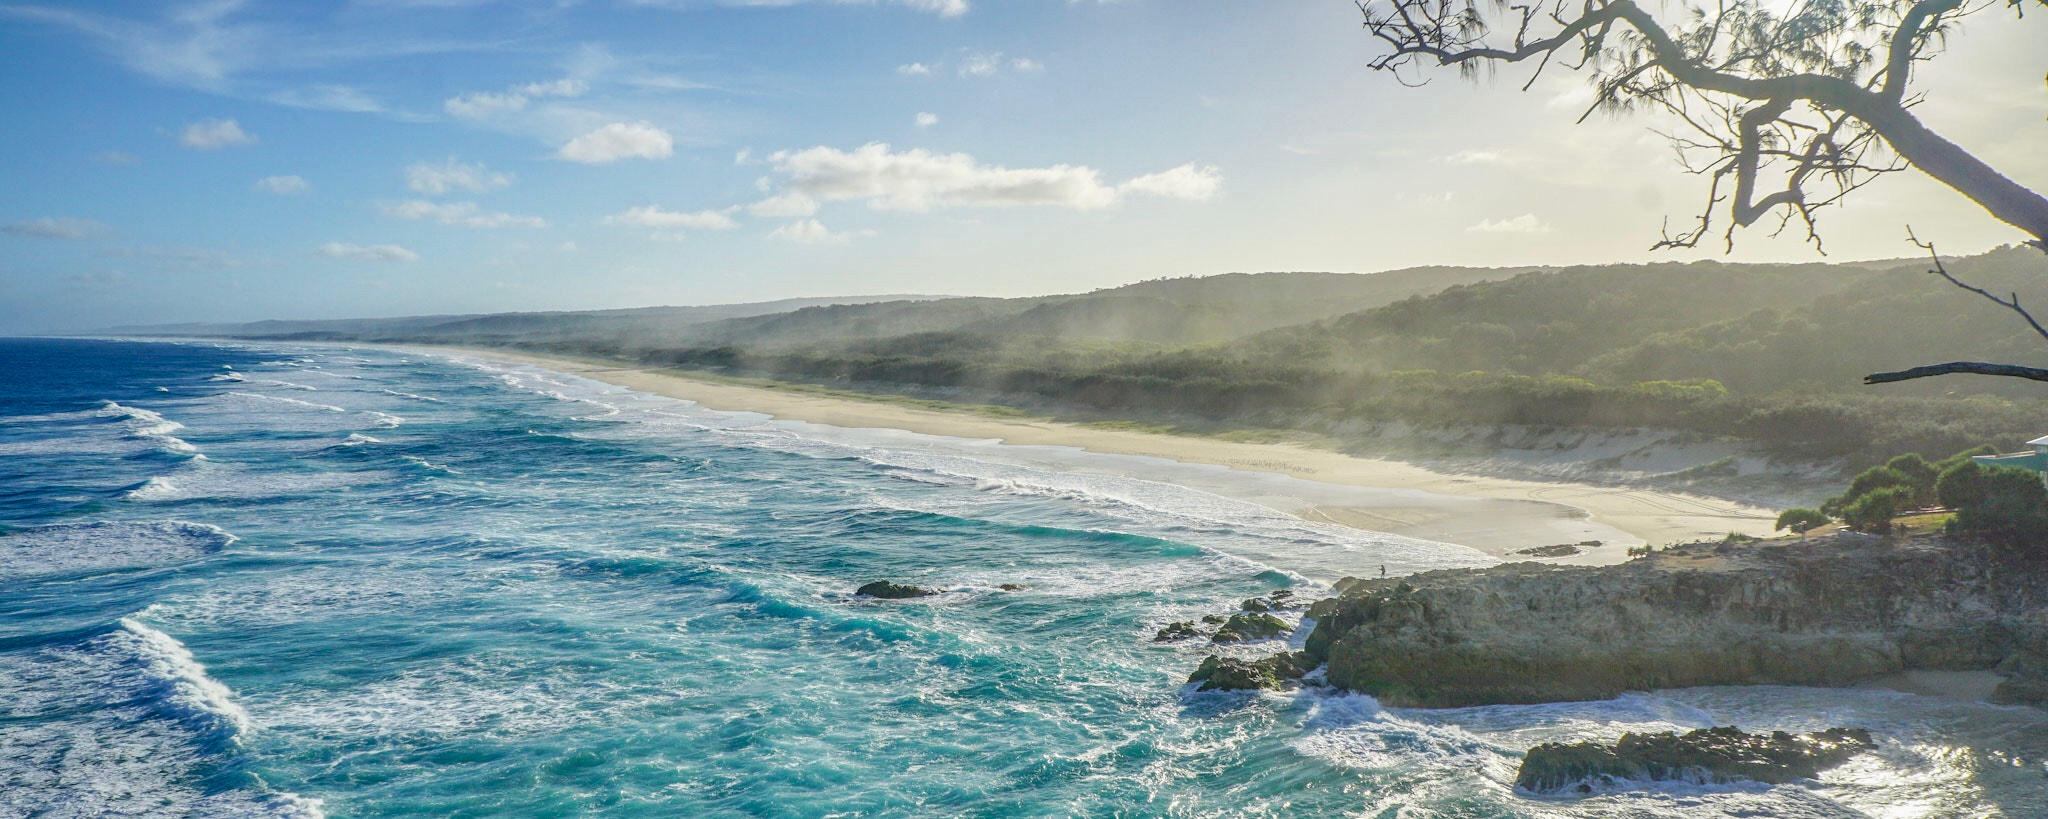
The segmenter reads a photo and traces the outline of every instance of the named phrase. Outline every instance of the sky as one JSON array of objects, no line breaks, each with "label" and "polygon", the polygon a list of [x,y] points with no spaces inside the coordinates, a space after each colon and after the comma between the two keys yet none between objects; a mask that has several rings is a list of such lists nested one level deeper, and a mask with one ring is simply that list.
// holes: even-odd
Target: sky
[{"label": "sky", "polygon": [[[1283,270],[1366,272],[1430,264],[1502,266],[1704,259],[1823,260],[1801,237],[1746,230],[1734,250],[1649,251],[1665,219],[1682,226],[1705,194],[1700,179],[1682,174],[1650,118],[1601,115],[1573,124],[1587,94],[1581,77],[1554,71],[1525,93],[1518,69],[1475,84],[1443,71],[1419,89],[1366,69],[1376,51],[1351,0],[181,0],[0,2],[0,334],[79,331],[119,324],[606,308],[869,294],[1023,295],[1090,290],[1161,277]],[[2033,189],[2048,188],[2048,15],[1975,17],[1921,76],[1926,123]],[[1911,173],[1877,183],[1822,222],[1829,260],[1907,257],[1906,225],[1951,253],[1978,252],[2022,237],[1952,191]]]}]

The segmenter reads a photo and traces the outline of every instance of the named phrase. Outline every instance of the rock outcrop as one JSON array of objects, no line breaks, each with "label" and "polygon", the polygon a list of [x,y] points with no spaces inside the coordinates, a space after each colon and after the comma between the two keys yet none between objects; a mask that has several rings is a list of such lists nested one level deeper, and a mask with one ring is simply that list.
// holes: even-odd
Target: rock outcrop
[{"label": "rock outcrop", "polygon": [[1190,676],[1188,683],[1199,683],[1198,691],[1277,689],[1290,680],[1298,679],[1311,669],[1307,656],[1301,652],[1288,652],[1256,660],[1245,660],[1213,655],[1206,658]]},{"label": "rock outcrop", "polygon": [[1193,621],[1175,621],[1157,630],[1152,642],[1168,642],[1199,637],[1201,633],[1197,630]]},{"label": "rock outcrop", "polygon": [[1442,570],[1399,579],[1344,580],[1338,597],[1318,602],[1308,613],[1318,622],[1305,647],[1312,661],[1327,663],[1330,684],[1372,694],[1388,705],[1432,707],[1602,699],[1627,691],[1723,684],[1846,685],[1907,669],[1997,670],[2009,677],[1994,697],[2007,702],[2048,704],[2048,562],[1988,546],[1929,537],[1889,541],[1848,535],[1809,541],[1701,544],[1659,551],[1654,556],[1606,567],[1560,567],[1522,562],[1479,570]]},{"label": "rock outcrop", "polygon": [[876,581],[860,586],[854,594],[881,599],[909,599],[930,596],[938,593],[938,591],[910,585],[901,585],[887,581]]},{"label": "rock outcrop", "polygon": [[1840,728],[1799,736],[1777,731],[1769,735],[1749,734],[1731,726],[1697,730],[1681,735],[1673,733],[1624,734],[1616,744],[1583,743],[1538,745],[1528,752],[1517,775],[1516,789],[1537,793],[1589,792],[1597,788],[1613,788],[1625,782],[1678,781],[1707,784],[1747,780],[1778,784],[1812,777],[1876,746],[1865,730]]},{"label": "rock outcrop", "polygon": [[1292,629],[1287,622],[1267,613],[1259,612],[1243,612],[1229,617],[1212,637],[1212,642],[1218,644],[1230,643],[1272,638],[1288,634]]}]

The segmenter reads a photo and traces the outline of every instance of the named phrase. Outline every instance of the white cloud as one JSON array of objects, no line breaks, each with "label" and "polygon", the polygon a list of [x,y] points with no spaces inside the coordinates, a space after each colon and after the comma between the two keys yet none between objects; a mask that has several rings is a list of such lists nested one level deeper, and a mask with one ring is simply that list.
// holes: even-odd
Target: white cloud
[{"label": "white cloud", "polygon": [[1466,228],[1466,232],[1487,233],[1504,233],[1537,234],[1550,232],[1551,228],[1532,213],[1502,220],[1485,219]]},{"label": "white cloud", "polygon": [[801,244],[838,244],[847,242],[851,237],[849,233],[832,231],[815,219],[805,219],[775,228],[769,234],[770,238]]},{"label": "white cloud", "polygon": [[968,12],[970,8],[969,0],[896,0],[901,4],[919,10],[937,14],[942,17],[954,17],[962,15]]},{"label": "white cloud", "polygon": [[521,91],[530,97],[577,97],[587,92],[588,86],[584,81],[574,78],[565,78],[554,81],[531,83],[521,87]]},{"label": "white cloud", "polygon": [[[680,10],[712,4],[733,7],[781,7],[798,5],[816,0],[626,0],[633,5],[676,9]],[[969,0],[890,0],[893,4],[946,17],[956,17],[967,13],[971,7]],[[839,4],[860,3],[864,0],[827,0]],[[869,4],[873,4],[873,0],[865,0]]]},{"label": "white cloud", "polygon": [[919,112],[914,119],[915,125],[920,128],[927,128],[937,124],[940,118],[935,114],[928,112]]},{"label": "white cloud", "polygon": [[895,69],[898,74],[909,76],[929,76],[932,72],[932,68],[924,63],[918,62],[914,62],[908,64],[900,65]]},{"label": "white cloud", "polygon": [[462,118],[479,119],[522,110],[528,105],[529,98],[521,93],[474,92],[447,99],[444,103],[444,109],[451,115]]},{"label": "white cloud", "polygon": [[253,144],[257,141],[256,137],[244,131],[235,119],[204,120],[186,125],[179,137],[180,143],[185,147],[197,150],[213,150],[227,147]]},{"label": "white cloud", "polygon": [[469,119],[483,119],[524,110],[533,99],[553,97],[579,97],[588,91],[587,81],[577,77],[567,77],[562,79],[513,86],[501,92],[480,91],[463,94],[444,100],[443,109],[452,116]]},{"label": "white cloud", "polygon": [[276,92],[265,97],[268,101],[291,107],[357,113],[383,113],[386,109],[382,103],[359,88],[341,85],[317,85],[302,89],[289,89]]},{"label": "white cloud", "polygon": [[306,193],[310,191],[310,184],[300,176],[292,175],[273,175],[264,177],[256,181],[253,186],[257,190],[278,195],[290,195]]},{"label": "white cloud", "polygon": [[1110,206],[1128,193],[1195,199],[1212,198],[1220,185],[1221,175],[1214,167],[1189,165],[1131,180],[1122,186],[1105,185],[1099,171],[1084,166],[1056,165],[1050,167],[1015,169],[985,165],[965,153],[939,154],[920,149],[896,152],[884,143],[872,143],[850,152],[822,146],[795,152],[781,151],[769,157],[777,171],[787,175],[786,190],[820,202],[866,200],[872,208],[924,212],[936,207],[1046,205],[1091,210]]},{"label": "white cloud", "polygon": [[319,247],[317,251],[321,256],[334,259],[363,260],[392,263],[417,261],[420,257],[414,252],[398,245],[384,244],[367,246],[336,242],[329,242]]},{"label": "white cloud", "polygon": [[1001,52],[993,53],[968,52],[963,58],[957,72],[962,76],[988,76],[994,74],[1002,68]]},{"label": "white cloud", "polygon": [[387,216],[413,220],[435,220],[443,224],[477,228],[521,227],[532,228],[546,228],[547,222],[539,217],[484,211],[474,202],[439,203],[426,200],[409,200],[404,202],[384,204],[381,209]]},{"label": "white cloud", "polygon": [[648,123],[612,123],[573,139],[561,148],[559,154],[562,159],[591,164],[604,163],[631,158],[660,159],[669,157],[673,151],[673,139],[667,132]]},{"label": "white cloud", "polygon": [[45,217],[0,227],[0,232],[10,236],[26,238],[69,240],[84,240],[102,237],[112,232],[110,227],[97,221],[63,217]]},{"label": "white cloud", "polygon": [[1508,159],[1504,153],[1498,151],[1465,149],[1444,157],[1444,161],[1453,164],[1463,165],[1484,164],[1503,164]]},{"label": "white cloud", "polygon": [[406,167],[408,187],[415,192],[431,195],[439,195],[458,190],[480,193],[509,186],[514,179],[510,174],[490,170],[482,163],[466,164],[453,157],[439,164],[419,162]]},{"label": "white cloud", "polygon": [[1120,186],[1123,191],[1163,197],[1196,201],[1206,201],[1211,199],[1221,190],[1222,178],[1219,169],[1212,165],[1198,166],[1191,163],[1162,172],[1134,178]]},{"label": "white cloud", "polygon": [[1028,73],[1042,71],[1044,67],[1042,63],[1034,59],[1028,58],[1016,58],[1011,61],[1011,66],[1013,70],[1020,72]]},{"label": "white cloud", "polygon": [[756,217],[779,218],[807,217],[815,214],[819,208],[817,200],[801,193],[782,193],[747,206],[747,212]]},{"label": "white cloud", "polygon": [[690,212],[667,211],[657,206],[641,206],[607,217],[606,221],[611,223],[668,230],[677,230],[681,229],[718,231],[729,230],[737,226],[736,222],[724,212],[713,210]]}]

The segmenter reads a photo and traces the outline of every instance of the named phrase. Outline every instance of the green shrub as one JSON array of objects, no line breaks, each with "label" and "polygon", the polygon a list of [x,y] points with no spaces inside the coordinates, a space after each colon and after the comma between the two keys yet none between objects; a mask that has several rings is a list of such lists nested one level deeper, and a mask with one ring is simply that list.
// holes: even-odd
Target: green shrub
[{"label": "green shrub", "polygon": [[1818,510],[1806,508],[1796,508],[1784,511],[1777,519],[1775,530],[1789,530],[1802,535],[1815,528],[1826,525],[1831,522],[1831,518]]},{"label": "green shrub", "polygon": [[1959,531],[1988,536],[2003,540],[2032,540],[2037,550],[2048,551],[2041,541],[2048,541],[2048,486],[2044,486],[2040,474],[2031,470],[2011,467],[1979,465],[1978,476],[1962,504],[1957,506],[1956,527]]},{"label": "green shrub", "polygon": [[1913,493],[1911,478],[1901,472],[1887,467],[1873,467],[1857,475],[1843,494],[1830,499],[1821,506],[1821,511],[1833,517],[1847,519],[1846,512],[1847,508],[1872,492],[1884,489],[1905,487],[1909,496]]},{"label": "green shrub", "polygon": [[1952,510],[1958,510],[1979,503],[1984,497],[1986,468],[1979,462],[1966,459],[1946,469],[1937,479],[1936,492],[1938,503]]},{"label": "green shrub", "polygon": [[1885,468],[1898,473],[1906,478],[1908,486],[1915,492],[1915,502],[1923,505],[1935,502],[1935,486],[1940,471],[1917,453],[1908,453],[1894,458],[1885,464]]},{"label": "green shrub", "polygon": [[1866,492],[1844,506],[1841,517],[1848,526],[1859,531],[1874,534],[1885,534],[1891,530],[1891,520],[1901,512],[1912,508],[1913,495],[1910,488],[1903,486],[1890,486]]}]

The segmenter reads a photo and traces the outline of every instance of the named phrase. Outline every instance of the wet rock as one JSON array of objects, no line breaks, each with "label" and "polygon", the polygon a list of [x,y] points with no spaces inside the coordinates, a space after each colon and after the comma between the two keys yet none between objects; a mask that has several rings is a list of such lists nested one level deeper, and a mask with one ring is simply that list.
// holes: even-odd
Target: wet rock
[{"label": "wet rock", "polygon": [[1775,784],[1810,778],[1876,746],[1866,730],[1837,728],[1801,736],[1782,732],[1752,734],[1727,726],[1677,733],[1625,734],[1612,746],[1595,743],[1546,743],[1529,750],[1517,776],[1516,789],[1536,793],[1583,793],[1620,787],[1630,782],[1677,781],[1705,784],[1750,780]]},{"label": "wet rock", "polygon": [[1198,691],[1279,689],[1289,680],[1299,679],[1310,669],[1306,655],[1300,652],[1289,652],[1257,660],[1244,660],[1213,655],[1206,658],[1188,679],[1188,683],[1199,683]]},{"label": "wet rock", "polygon": [[1210,625],[1223,625],[1227,620],[1224,616],[1218,615],[1206,615],[1201,618],[1202,623]]},{"label": "wet rock", "polygon": [[1003,583],[998,586],[999,591],[1012,592],[1025,590],[1027,587],[1020,584],[1010,583]]},{"label": "wet rock", "polygon": [[1565,557],[1580,554],[1581,550],[1578,546],[1570,544],[1555,544],[1523,549],[1512,552],[1511,554],[1545,558]]},{"label": "wet rock", "polygon": [[1212,638],[1212,642],[1220,644],[1272,638],[1289,633],[1292,629],[1285,621],[1266,613],[1245,612],[1230,616]]},{"label": "wet rock", "polygon": [[887,581],[875,581],[859,587],[854,594],[881,599],[909,599],[935,595],[938,591],[910,585],[901,585]]},{"label": "wet rock", "polygon": [[1239,605],[1242,611],[1259,613],[1268,612],[1272,608],[1269,602],[1260,598],[1251,598],[1244,601]]},{"label": "wet rock", "polygon": [[1200,635],[1192,621],[1177,621],[1157,630],[1152,642],[1166,642],[1192,638]]}]

